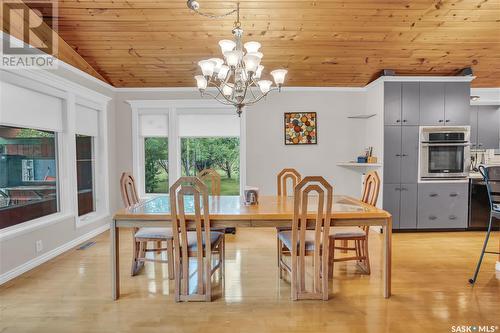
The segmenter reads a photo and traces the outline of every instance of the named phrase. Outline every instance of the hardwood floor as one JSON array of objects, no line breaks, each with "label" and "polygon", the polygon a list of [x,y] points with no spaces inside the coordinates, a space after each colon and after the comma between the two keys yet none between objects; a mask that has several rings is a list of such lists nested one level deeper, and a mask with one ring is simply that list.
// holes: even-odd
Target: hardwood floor
[{"label": "hardwood floor", "polygon": [[[487,254],[476,286],[472,289],[467,282],[472,273],[482,245],[484,232],[428,233],[394,234],[393,249],[393,296],[389,299],[382,298],[381,257],[382,235],[371,232],[370,246],[372,265],[372,276],[360,275],[361,270],[352,262],[336,263],[329,301],[290,301],[290,284],[277,278],[275,229],[239,229],[236,235],[227,235],[226,266],[226,278],[223,296],[211,303],[174,303],[173,283],[168,280],[167,265],[147,263],[144,271],[138,276],[130,277],[131,233],[127,230],[122,232],[123,241],[121,250],[122,298],[115,302],[111,300],[109,234],[97,236],[95,245],[85,250],[72,250],[0,287],[0,332],[204,332],[451,332],[452,325],[487,325],[500,326],[500,273],[495,273],[494,266],[497,256]],[[497,249],[498,239],[496,234],[490,243],[493,250]],[[220,288],[214,292],[221,295]]]}]

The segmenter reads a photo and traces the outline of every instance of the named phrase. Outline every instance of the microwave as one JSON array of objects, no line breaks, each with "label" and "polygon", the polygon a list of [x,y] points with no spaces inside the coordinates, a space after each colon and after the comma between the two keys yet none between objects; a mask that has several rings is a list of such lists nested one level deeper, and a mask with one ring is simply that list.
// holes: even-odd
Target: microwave
[{"label": "microwave", "polygon": [[463,179],[468,177],[469,171],[468,166],[470,162],[470,126],[448,126],[444,127],[428,126],[420,127],[420,146],[419,157],[420,161],[419,170],[421,180],[445,179]]}]

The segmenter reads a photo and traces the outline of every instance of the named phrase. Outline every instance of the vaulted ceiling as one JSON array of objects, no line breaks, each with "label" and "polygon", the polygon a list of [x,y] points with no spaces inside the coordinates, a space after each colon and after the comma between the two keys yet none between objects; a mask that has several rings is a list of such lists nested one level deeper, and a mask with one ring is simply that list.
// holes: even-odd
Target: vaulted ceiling
[{"label": "vaulted ceiling", "polygon": [[[240,0],[241,18],[245,41],[254,40],[262,42],[263,63],[267,70],[278,67],[289,68],[289,73],[286,84],[290,86],[363,86],[375,78],[382,69],[394,69],[398,74],[413,75],[454,75],[462,68],[471,66],[477,78],[472,84],[477,87],[500,87],[500,0],[418,0],[414,1],[384,0]],[[235,16],[215,20],[200,16],[188,10],[184,0],[58,0],[59,35],[103,77],[115,87],[165,87],[196,86],[193,77],[199,71],[197,61],[219,55],[220,51],[217,42],[221,39],[230,39]],[[200,0],[201,10],[220,15],[235,7],[235,2],[225,1]]]}]

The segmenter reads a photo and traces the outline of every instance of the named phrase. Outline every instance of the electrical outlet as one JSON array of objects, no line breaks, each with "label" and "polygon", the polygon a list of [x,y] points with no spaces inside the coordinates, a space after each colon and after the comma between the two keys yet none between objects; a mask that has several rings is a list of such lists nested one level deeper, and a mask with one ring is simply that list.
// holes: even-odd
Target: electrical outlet
[{"label": "electrical outlet", "polygon": [[37,240],[36,243],[36,252],[38,253],[42,251],[43,249],[43,245],[42,240]]}]

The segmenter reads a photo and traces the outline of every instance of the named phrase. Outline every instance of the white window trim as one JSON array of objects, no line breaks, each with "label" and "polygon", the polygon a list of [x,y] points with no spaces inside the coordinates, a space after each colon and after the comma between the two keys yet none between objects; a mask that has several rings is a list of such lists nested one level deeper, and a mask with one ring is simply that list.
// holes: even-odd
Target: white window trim
[{"label": "white window trim", "polygon": [[[56,149],[57,153],[59,208],[58,212],[11,226],[0,230],[0,239],[11,238],[39,228],[73,218],[77,228],[102,220],[110,215],[109,193],[108,158],[107,104],[112,98],[42,70],[24,69],[9,70],[0,68],[0,80],[6,82],[50,96],[57,97],[63,101],[63,124],[64,128],[62,132],[57,132],[57,144]],[[99,127],[101,139],[99,143],[100,172],[102,179],[102,188],[96,192],[101,200],[101,210],[94,215],[88,216],[84,219],[79,219],[74,199],[76,195],[76,154],[74,120],[74,111],[77,103],[99,110]],[[1,123],[7,126],[16,126],[16,124]]]},{"label": "white window trim", "polygon": [[[188,108],[190,114],[193,114],[193,109],[199,110],[205,114],[209,113],[218,114],[229,112],[235,112],[234,107],[223,105],[216,101],[212,100],[128,100],[132,110],[132,137],[133,159],[133,174],[137,184],[139,197],[144,198],[153,197],[158,194],[145,193],[144,182],[144,151],[143,138],[140,133],[140,115],[145,114],[168,114],[168,136],[169,158],[169,187],[173,184],[181,174],[180,148],[180,138],[178,135],[178,123],[179,115],[187,112]],[[246,183],[246,118],[244,112],[241,117],[240,128],[240,194],[242,193]]]}]

